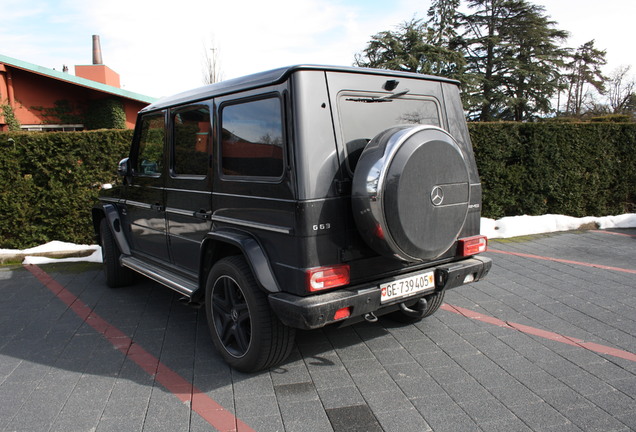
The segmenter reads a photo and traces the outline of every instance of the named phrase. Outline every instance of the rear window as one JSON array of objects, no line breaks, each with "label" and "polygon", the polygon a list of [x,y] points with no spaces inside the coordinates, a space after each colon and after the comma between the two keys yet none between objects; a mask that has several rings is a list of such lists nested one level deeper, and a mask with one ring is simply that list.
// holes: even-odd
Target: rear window
[{"label": "rear window", "polygon": [[283,136],[283,126],[281,102],[277,96],[263,99],[249,100],[244,102],[223,106],[221,110],[221,156],[223,176],[241,177],[280,178],[283,174],[284,165]]},{"label": "rear window", "polygon": [[391,127],[404,124],[416,124],[441,126],[441,117],[439,105],[435,98],[408,94],[394,99],[386,99],[379,101],[382,97],[386,97],[388,93],[360,92],[345,91],[338,94],[338,109],[342,135],[345,146],[347,165],[352,174],[355,169],[356,164],[365,146],[374,136]]}]

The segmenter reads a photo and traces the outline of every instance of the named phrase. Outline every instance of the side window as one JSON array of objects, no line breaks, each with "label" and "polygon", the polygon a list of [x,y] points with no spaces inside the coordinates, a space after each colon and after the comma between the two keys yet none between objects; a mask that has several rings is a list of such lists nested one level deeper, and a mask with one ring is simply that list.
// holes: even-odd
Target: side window
[{"label": "side window", "polygon": [[283,127],[281,103],[280,99],[276,97],[255,100],[223,106],[221,112],[221,155],[222,171],[225,176],[258,177],[280,178],[283,174],[284,167],[283,148]]},{"label": "side window", "polygon": [[196,106],[177,111],[172,115],[173,141],[172,158],[173,156],[172,174],[176,176],[206,176],[208,167],[208,151],[210,140],[210,114],[207,106]]},{"label": "side window", "polygon": [[151,114],[147,115],[142,118],[141,132],[135,168],[135,172],[140,175],[146,175],[155,176],[161,174],[163,157],[164,152],[163,148],[165,131],[164,130],[164,116],[162,112],[157,114]]}]

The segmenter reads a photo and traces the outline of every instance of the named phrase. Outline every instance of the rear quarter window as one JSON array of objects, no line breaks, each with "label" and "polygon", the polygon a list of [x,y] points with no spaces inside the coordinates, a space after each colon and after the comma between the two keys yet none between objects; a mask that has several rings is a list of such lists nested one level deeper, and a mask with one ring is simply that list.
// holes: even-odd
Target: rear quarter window
[{"label": "rear quarter window", "polygon": [[221,107],[221,169],[224,177],[242,177],[278,179],[282,177],[284,170],[284,139],[281,100],[277,97],[266,98],[228,104]]}]

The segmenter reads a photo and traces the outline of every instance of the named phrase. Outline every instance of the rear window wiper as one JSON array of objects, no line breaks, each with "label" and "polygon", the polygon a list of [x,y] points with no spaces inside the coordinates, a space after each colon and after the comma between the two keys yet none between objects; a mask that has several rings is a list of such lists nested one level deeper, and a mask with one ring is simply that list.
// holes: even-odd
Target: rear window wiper
[{"label": "rear window wiper", "polygon": [[405,90],[380,97],[373,97],[365,98],[367,97],[355,98],[347,98],[346,101],[360,102],[369,103],[392,102],[392,100],[402,96],[410,92],[410,89],[403,89]]}]

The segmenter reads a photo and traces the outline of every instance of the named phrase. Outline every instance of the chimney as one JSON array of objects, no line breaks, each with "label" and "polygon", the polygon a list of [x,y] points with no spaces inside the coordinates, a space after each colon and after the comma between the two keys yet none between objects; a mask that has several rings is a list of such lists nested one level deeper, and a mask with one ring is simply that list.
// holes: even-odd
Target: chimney
[{"label": "chimney", "polygon": [[92,56],[93,58],[92,65],[75,65],[75,75],[84,78],[95,81],[118,88],[120,87],[120,78],[118,74],[103,64],[101,48],[99,35],[92,35],[92,42],[93,48]]},{"label": "chimney", "polygon": [[92,53],[93,65],[99,65],[103,64],[101,48],[99,35],[92,35]]}]

